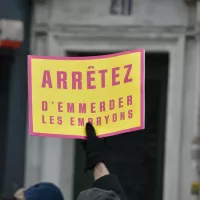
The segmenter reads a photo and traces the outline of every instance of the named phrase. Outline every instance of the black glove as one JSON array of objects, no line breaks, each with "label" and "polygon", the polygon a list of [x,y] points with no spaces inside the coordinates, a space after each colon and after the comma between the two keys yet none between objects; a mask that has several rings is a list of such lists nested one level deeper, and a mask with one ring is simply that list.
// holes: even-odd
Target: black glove
[{"label": "black glove", "polygon": [[84,143],[85,154],[86,154],[85,168],[84,172],[86,172],[93,169],[97,164],[101,162],[105,162],[105,154],[104,139],[101,139],[96,136],[96,133],[94,128],[92,124],[88,122],[86,125],[86,131],[87,139]]}]

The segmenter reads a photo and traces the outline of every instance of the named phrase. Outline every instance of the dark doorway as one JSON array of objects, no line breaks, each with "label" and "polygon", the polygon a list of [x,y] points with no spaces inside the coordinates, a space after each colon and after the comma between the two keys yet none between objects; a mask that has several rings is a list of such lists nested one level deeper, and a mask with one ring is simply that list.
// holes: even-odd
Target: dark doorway
[{"label": "dark doorway", "polygon": [[7,116],[8,111],[9,93],[10,73],[11,69],[13,60],[13,56],[12,55],[2,54],[0,51],[0,193],[3,193],[2,189],[3,187],[3,183],[5,171],[6,147],[7,126],[8,114]]},{"label": "dark doorway", "polygon": [[[167,53],[146,53],[145,60],[146,65],[145,72],[145,130],[120,135],[107,138],[106,144],[110,151],[109,158],[110,162],[108,167],[111,173],[113,173],[117,175],[129,200],[161,200],[163,192],[163,177],[164,155],[165,133],[166,107],[167,91],[168,69],[168,64],[169,58]],[[84,158],[84,154],[79,143],[77,141],[76,146],[74,189],[74,199],[76,199],[80,191],[90,187],[93,181],[93,177],[91,173],[87,174],[83,174]],[[110,53],[88,52],[67,52],[67,56],[87,56],[104,55]]]}]

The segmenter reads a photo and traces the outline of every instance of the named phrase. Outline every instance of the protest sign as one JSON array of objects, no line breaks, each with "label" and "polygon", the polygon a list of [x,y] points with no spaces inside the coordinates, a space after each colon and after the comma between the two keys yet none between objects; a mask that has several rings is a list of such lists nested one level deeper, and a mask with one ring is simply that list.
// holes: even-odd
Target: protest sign
[{"label": "protest sign", "polygon": [[145,71],[144,66],[144,49],[140,49],[102,56],[88,57],[56,57],[38,56],[28,55],[28,83],[29,105],[29,126],[31,135],[44,136],[76,138],[85,139],[85,125],[88,121],[93,124],[99,137],[105,137],[122,133],[144,129],[144,75]]}]

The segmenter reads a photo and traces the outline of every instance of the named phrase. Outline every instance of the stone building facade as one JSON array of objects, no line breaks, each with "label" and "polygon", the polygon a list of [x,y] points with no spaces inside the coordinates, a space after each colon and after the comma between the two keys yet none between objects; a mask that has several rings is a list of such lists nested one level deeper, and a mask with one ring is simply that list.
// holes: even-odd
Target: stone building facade
[{"label": "stone building facade", "polygon": [[[146,130],[109,138],[107,144],[112,151],[110,157],[111,162],[109,167],[112,172],[118,175],[127,194],[130,199],[142,199],[185,200],[192,199],[190,192],[190,186],[195,177],[195,172],[191,165],[190,148],[192,137],[198,133],[199,87],[200,64],[199,57],[200,53],[199,26],[199,2],[192,1],[188,3],[183,0],[133,0],[132,5],[132,12],[128,14],[121,13],[120,0],[117,9],[119,14],[111,14],[112,0],[37,0],[34,4],[31,53],[37,55],[66,56],[78,56],[97,55],[144,47],[146,51]],[[27,186],[39,181],[52,181],[61,187],[67,200],[73,200],[80,190],[88,186],[92,175],[84,175],[81,168],[84,158],[77,142],[73,140],[64,140],[51,138],[27,137],[26,174],[26,182]]]}]

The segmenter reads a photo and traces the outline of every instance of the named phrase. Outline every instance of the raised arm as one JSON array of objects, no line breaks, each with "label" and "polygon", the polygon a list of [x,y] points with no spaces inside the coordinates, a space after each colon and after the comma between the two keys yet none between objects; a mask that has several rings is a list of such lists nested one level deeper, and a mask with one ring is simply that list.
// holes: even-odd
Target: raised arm
[{"label": "raised arm", "polygon": [[125,198],[122,188],[118,179],[116,175],[110,174],[108,168],[107,170],[106,161],[106,149],[104,139],[101,139],[96,136],[96,132],[92,124],[87,122],[86,126],[86,130],[87,138],[85,146],[86,157],[85,168],[85,172],[90,171],[88,170],[93,170],[95,182],[92,186],[92,188],[97,188],[108,191],[112,191],[116,193],[120,198],[121,200],[123,199],[124,200]]}]

